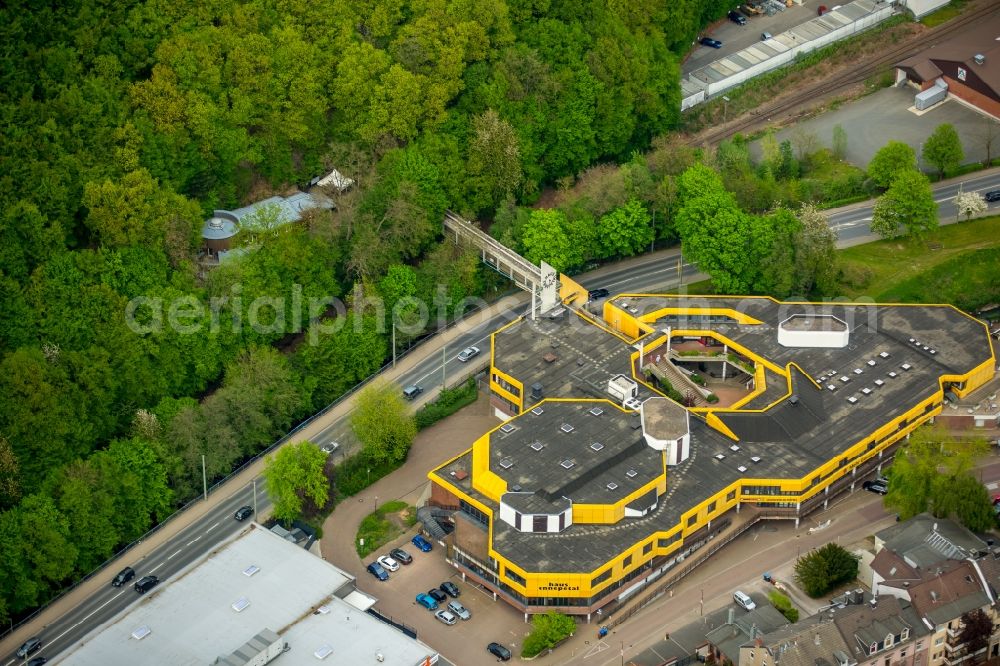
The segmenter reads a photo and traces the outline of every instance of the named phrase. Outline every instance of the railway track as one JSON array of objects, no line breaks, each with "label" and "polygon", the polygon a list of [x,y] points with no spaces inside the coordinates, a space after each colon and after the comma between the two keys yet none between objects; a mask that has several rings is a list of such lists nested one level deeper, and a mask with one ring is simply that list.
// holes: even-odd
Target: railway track
[{"label": "railway track", "polygon": [[761,107],[734,122],[698,135],[697,145],[715,144],[737,133],[746,131],[759,125],[767,125],[766,120],[782,114],[808,102],[858,83],[883,70],[887,66],[916,54],[925,49],[927,45],[949,37],[979,20],[1000,10],[997,3],[992,0],[977,8],[968,10],[956,18],[922,34],[918,40],[911,41],[894,48],[887,48],[875,58],[841,71],[831,79],[802,88],[793,95],[780,99]]}]

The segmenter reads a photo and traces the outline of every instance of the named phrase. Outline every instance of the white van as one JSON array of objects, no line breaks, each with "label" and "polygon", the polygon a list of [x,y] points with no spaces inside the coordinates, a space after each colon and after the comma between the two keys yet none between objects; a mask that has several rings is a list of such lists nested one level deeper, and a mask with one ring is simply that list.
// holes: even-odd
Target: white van
[{"label": "white van", "polygon": [[756,606],[754,602],[749,595],[746,594],[738,590],[733,595],[734,600],[739,606],[748,611],[754,610]]}]

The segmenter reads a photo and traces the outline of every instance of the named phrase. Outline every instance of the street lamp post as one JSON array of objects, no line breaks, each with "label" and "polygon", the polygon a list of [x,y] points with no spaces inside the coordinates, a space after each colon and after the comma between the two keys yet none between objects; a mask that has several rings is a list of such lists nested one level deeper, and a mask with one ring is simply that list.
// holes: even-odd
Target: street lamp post
[{"label": "street lamp post", "polygon": [[723,124],[725,124],[727,120],[728,104],[729,100],[731,99],[727,96],[723,96],[722,98],[724,102],[724,117]]}]

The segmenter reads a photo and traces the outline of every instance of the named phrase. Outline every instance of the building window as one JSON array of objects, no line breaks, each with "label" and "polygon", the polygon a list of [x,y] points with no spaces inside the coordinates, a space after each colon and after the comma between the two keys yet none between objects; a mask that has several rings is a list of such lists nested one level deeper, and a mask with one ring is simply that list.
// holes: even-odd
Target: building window
[{"label": "building window", "polygon": [[689,527],[695,524],[696,520],[697,520],[697,516],[692,516],[688,519],[687,524],[688,528]]},{"label": "building window", "polygon": [[515,528],[520,531],[522,528],[522,516],[519,512],[515,512]]},{"label": "building window", "polygon": [[547,532],[548,526],[548,515],[533,515],[533,532],[539,533],[543,533]]},{"label": "building window", "polygon": [[707,511],[709,513],[713,513],[716,509],[716,502],[714,501],[708,504]]},{"label": "building window", "polygon": [[901,632],[901,640],[907,640],[909,635],[909,629],[904,627]]},{"label": "building window", "polygon": [[726,497],[726,502],[734,501],[736,496],[736,491],[734,490],[728,493]]},{"label": "building window", "polygon": [[591,586],[594,587],[607,580],[611,577],[613,570],[609,569],[599,574],[591,580]]},{"label": "building window", "polygon": [[940,637],[936,639],[934,644],[937,646],[937,645],[941,645],[944,639],[942,638],[944,637]]},{"label": "building window", "polygon": [[653,547],[653,543],[651,541],[646,543],[643,547],[643,555],[647,554],[651,551]]},{"label": "building window", "polygon": [[566,517],[566,513],[562,513],[560,514],[559,515],[559,531],[561,531],[566,528],[565,527]]},{"label": "building window", "polygon": [[622,564],[623,568],[628,568],[632,563],[633,559],[632,555],[627,555],[624,559]]},{"label": "building window", "polygon": [[505,571],[505,577],[509,580],[523,586],[526,583],[526,579],[515,572],[508,568]]},{"label": "building window", "polygon": [[870,645],[869,655],[870,654],[874,654],[877,650],[877,644],[874,643]]},{"label": "building window", "polygon": [[657,546],[661,548],[665,548],[671,544],[677,542],[680,538],[680,532],[677,532],[668,538],[664,538],[658,539]]}]

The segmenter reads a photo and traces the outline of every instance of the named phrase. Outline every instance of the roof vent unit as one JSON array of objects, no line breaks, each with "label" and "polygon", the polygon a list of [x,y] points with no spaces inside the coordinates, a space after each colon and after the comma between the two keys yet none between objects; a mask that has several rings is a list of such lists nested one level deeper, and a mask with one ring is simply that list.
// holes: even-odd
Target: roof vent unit
[{"label": "roof vent unit", "polygon": [[982,54],[978,53],[974,55],[974,62],[978,65],[984,65],[985,61],[985,56]]},{"label": "roof vent unit", "polygon": [[721,453],[719,453],[715,455],[715,457],[716,459],[721,461],[722,460],[726,457],[725,454]]},{"label": "roof vent unit", "polygon": [[541,451],[543,449],[545,445],[540,441],[535,440],[530,446],[530,448],[537,452]]},{"label": "roof vent unit", "polygon": [[911,338],[908,339],[908,342],[912,344],[913,343],[915,342],[915,339],[911,337]]},{"label": "roof vent unit", "polygon": [[246,609],[250,605],[250,601],[246,597],[242,597],[237,600],[230,605],[232,609],[237,612],[241,612]]},{"label": "roof vent unit", "polygon": [[568,470],[575,466],[575,461],[571,459],[564,459],[560,464],[563,468]]},{"label": "roof vent unit", "polygon": [[259,572],[260,568],[255,565],[251,565],[242,571],[245,576],[250,577]]},{"label": "roof vent unit", "polygon": [[890,378],[894,378],[898,376],[896,372],[895,371],[891,371],[887,374]]},{"label": "roof vent unit", "polygon": [[827,386],[828,390],[833,391],[835,391],[837,387],[833,384],[828,384]]},{"label": "roof vent unit", "polygon": [[752,462],[755,463],[755,464],[760,462],[761,461],[761,457],[757,456],[752,456],[751,459]]},{"label": "roof vent unit", "polygon": [[799,400],[799,398],[796,394],[792,394],[789,398],[788,403],[794,406],[798,404]]},{"label": "roof vent unit", "polygon": [[900,367],[901,367],[901,369],[905,371],[909,371],[912,367],[911,365],[907,363],[903,363]]},{"label": "roof vent unit", "polygon": [[876,363],[874,360],[870,360],[866,362],[868,366],[873,367],[877,364]]},{"label": "roof vent unit", "polygon": [[565,433],[570,433],[574,431],[574,427],[570,424],[566,423],[563,423],[560,428],[561,431]]},{"label": "roof vent unit", "polygon": [[880,387],[884,385],[884,380],[880,379],[876,379],[875,381],[874,379],[874,384],[878,387]]},{"label": "roof vent unit", "polygon": [[844,375],[840,377],[840,381],[844,383],[850,381],[850,377],[846,375]]},{"label": "roof vent unit", "polygon": [[328,644],[322,644],[314,653],[314,657],[320,660],[324,660],[333,653],[333,648]]},{"label": "roof vent unit", "polygon": [[890,357],[890,355],[888,352],[882,351],[881,353],[880,351],[879,357],[884,359]]},{"label": "roof vent unit", "polygon": [[588,413],[594,416],[599,416],[603,414],[603,409],[600,407],[595,406],[590,409]]},{"label": "roof vent unit", "polygon": [[936,350],[932,348],[928,350],[931,355],[935,355],[936,354]]},{"label": "roof vent unit", "polygon": [[531,398],[535,400],[541,400],[544,396],[543,390],[543,386],[539,381],[531,385]]},{"label": "roof vent unit", "polygon": [[857,368],[853,371],[855,375],[861,375],[863,372],[864,371],[860,368]]},{"label": "roof vent unit", "polygon": [[616,490],[618,488],[618,484],[614,482],[609,482],[606,486],[607,490],[612,491]]},{"label": "roof vent unit", "polygon": [[601,450],[605,447],[604,446],[601,442],[596,442],[595,440],[590,446],[591,449],[596,452]]},{"label": "roof vent unit", "polygon": [[512,468],[515,462],[509,457],[505,457],[499,461],[500,467],[506,470]]},{"label": "roof vent unit", "polygon": [[131,638],[138,640],[141,640],[148,636],[151,632],[151,628],[147,625],[143,625],[136,628],[131,634]]},{"label": "roof vent unit", "polygon": [[866,387],[861,390],[861,392],[866,395],[867,395],[871,394],[872,390],[870,388]]},{"label": "roof vent unit", "polygon": [[506,423],[499,428],[503,433],[508,434],[514,431],[517,427],[510,423]]},{"label": "roof vent unit", "polygon": [[740,465],[742,466],[738,466],[737,468],[740,473],[744,473],[746,472],[748,468],[744,466]]},{"label": "roof vent unit", "polygon": [[638,399],[632,398],[628,398],[623,401],[623,405],[626,409],[637,410],[641,408],[642,403]]},{"label": "roof vent unit", "polygon": [[633,469],[629,469],[626,473],[627,478],[633,478],[637,476],[637,471]]},{"label": "roof vent unit", "polygon": [[847,398],[847,401],[852,404],[853,404],[857,403],[858,399],[856,396],[851,396]]},{"label": "roof vent unit", "polygon": [[734,444],[729,447],[731,451],[736,452],[740,450],[740,448],[738,445]]},{"label": "roof vent unit", "polygon": [[538,416],[542,415],[544,413],[544,409],[543,408],[539,406],[532,409],[531,412],[533,415]]},{"label": "roof vent unit", "polygon": [[515,484],[511,487],[511,491],[516,492],[521,492],[522,490],[522,486],[518,484]]}]

